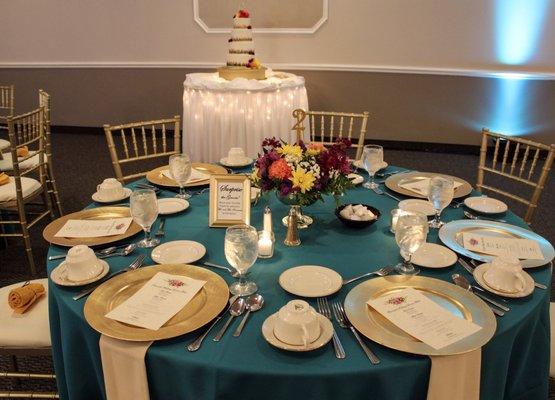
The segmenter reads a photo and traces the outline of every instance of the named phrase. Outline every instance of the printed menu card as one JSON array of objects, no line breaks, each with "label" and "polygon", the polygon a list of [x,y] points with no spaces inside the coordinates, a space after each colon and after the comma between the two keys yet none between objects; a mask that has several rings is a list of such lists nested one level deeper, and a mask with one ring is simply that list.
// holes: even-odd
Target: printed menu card
[{"label": "printed menu card", "polygon": [[471,251],[497,256],[506,256],[515,257],[521,259],[527,259],[540,260],[544,258],[539,245],[536,241],[527,239],[509,238],[486,236],[468,232],[463,232],[463,247]]},{"label": "printed menu card", "polygon": [[458,317],[437,304],[418,291],[412,288],[407,288],[369,301],[366,303],[405,332],[418,339],[435,349],[440,349],[470,336],[482,328],[476,324]]},{"label": "printed menu card", "polygon": [[161,327],[187,304],[204,285],[206,281],[197,280],[179,275],[174,275],[162,272],[158,272],[138,291],[132,296],[105,315],[108,318],[133,325],[153,330],[157,330]]},{"label": "printed menu card", "polygon": [[[419,194],[427,196],[430,182],[431,178],[423,178],[425,179],[420,179],[412,181],[403,182],[398,185],[403,188]],[[463,185],[463,183],[455,180],[454,183],[454,190]]]},{"label": "printed menu card", "polygon": [[132,217],[124,217],[122,218],[96,220],[68,220],[60,230],[54,235],[55,237],[76,238],[89,238],[102,237],[122,234],[126,232],[132,222]]}]

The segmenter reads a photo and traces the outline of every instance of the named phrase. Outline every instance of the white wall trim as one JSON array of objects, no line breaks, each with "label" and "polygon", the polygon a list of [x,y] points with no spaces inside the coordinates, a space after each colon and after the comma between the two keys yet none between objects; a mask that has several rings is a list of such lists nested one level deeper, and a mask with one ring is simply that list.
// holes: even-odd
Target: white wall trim
[{"label": "white wall trim", "polygon": [[[253,33],[291,34],[313,34],[328,20],[328,7],[329,5],[328,0],[323,0],[323,15],[312,27],[308,28],[253,28]],[[216,34],[228,33],[232,32],[230,28],[211,28],[200,18],[198,0],[193,0],[193,13],[195,22],[207,33]]]},{"label": "white wall trim", "polygon": [[[402,74],[442,75],[451,76],[462,76],[486,78],[496,78],[500,77],[526,79],[555,80],[555,72],[547,72],[541,71],[537,72],[508,70],[448,68],[384,65],[348,64],[298,63],[269,63],[268,66],[277,70],[297,70],[320,71],[391,73]],[[211,62],[207,61],[197,62],[170,61],[154,62],[72,62],[52,61],[50,62],[0,62],[0,69],[81,69],[108,69],[112,68],[121,69],[156,69],[173,68],[196,69],[212,69],[222,66],[223,62]]]}]

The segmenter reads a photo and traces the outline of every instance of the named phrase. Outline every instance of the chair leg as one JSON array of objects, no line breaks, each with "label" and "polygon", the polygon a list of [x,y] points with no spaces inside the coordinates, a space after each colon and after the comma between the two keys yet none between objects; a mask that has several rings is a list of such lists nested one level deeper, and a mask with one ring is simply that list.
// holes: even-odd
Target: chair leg
[{"label": "chair leg", "polygon": [[63,210],[61,204],[59,193],[57,188],[56,181],[52,179],[53,180],[50,180],[51,187],[52,203],[54,204],[59,217],[63,216]]},{"label": "chair leg", "polygon": [[[10,366],[9,371],[14,372],[19,372],[18,364],[17,359],[15,355],[10,355]],[[15,389],[18,390],[21,388],[21,379],[17,378],[13,378],[14,382]]]},{"label": "chair leg", "polygon": [[[0,247],[5,248],[9,247],[8,246],[8,241],[6,236],[2,236],[2,241]],[[0,224],[0,236],[6,234],[6,229],[5,224]],[[0,221],[2,221],[2,211],[0,211]]]},{"label": "chair leg", "polygon": [[33,278],[37,276],[37,274],[34,260],[32,250],[31,243],[26,221],[23,221],[21,226],[22,228],[23,237],[26,254],[27,259],[30,269],[32,279]]}]

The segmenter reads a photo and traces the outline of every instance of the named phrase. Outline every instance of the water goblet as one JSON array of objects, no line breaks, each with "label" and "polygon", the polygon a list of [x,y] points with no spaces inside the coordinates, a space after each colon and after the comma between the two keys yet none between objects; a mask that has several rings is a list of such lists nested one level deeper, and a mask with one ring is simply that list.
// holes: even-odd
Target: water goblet
[{"label": "water goblet", "polygon": [[184,154],[174,154],[169,157],[169,168],[170,174],[174,180],[178,183],[180,189],[178,194],[174,197],[184,199],[188,199],[192,196],[185,191],[184,187],[191,175],[192,169],[190,158],[188,155],[183,153]]},{"label": "water goblet", "polygon": [[140,189],[135,191],[131,194],[130,201],[130,211],[134,221],[143,228],[145,234],[145,238],[137,243],[137,246],[143,248],[149,248],[157,246],[160,242],[160,239],[152,238],[150,230],[152,225],[156,220],[158,215],[158,205],[155,191],[151,189]]},{"label": "water goblet", "polygon": [[435,176],[430,179],[427,196],[429,201],[432,203],[436,213],[434,219],[428,223],[431,228],[440,228],[444,223],[441,221],[440,216],[443,209],[449,205],[453,199],[454,195],[454,183],[453,179],[445,176]]},{"label": "water goblet", "polygon": [[383,163],[383,150],[382,146],[376,145],[365,145],[363,149],[362,160],[365,168],[370,178],[369,181],[363,183],[363,187],[370,189],[374,189],[379,186],[374,181],[374,176],[377,171],[382,167]]},{"label": "water goblet", "polygon": [[414,267],[411,261],[412,256],[417,249],[424,243],[425,243],[428,231],[428,224],[427,217],[423,214],[417,213],[416,213],[399,216],[395,231],[395,235],[396,241],[400,249],[400,252],[403,257],[403,262],[398,264],[396,267],[396,271],[402,275],[414,275],[419,273],[419,269]]},{"label": "water goblet", "polygon": [[235,295],[246,296],[257,292],[257,285],[253,282],[245,280],[249,269],[255,262],[258,256],[258,235],[257,231],[254,227],[247,225],[234,225],[226,229],[224,247],[225,255],[228,262],[232,267],[236,269],[239,274],[239,280],[230,285],[230,292]]}]

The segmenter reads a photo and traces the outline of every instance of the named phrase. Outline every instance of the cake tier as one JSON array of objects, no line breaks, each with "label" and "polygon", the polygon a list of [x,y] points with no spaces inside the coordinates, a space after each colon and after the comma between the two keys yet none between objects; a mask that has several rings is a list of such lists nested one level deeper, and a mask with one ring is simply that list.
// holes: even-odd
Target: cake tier
[{"label": "cake tier", "polygon": [[250,18],[240,18],[234,17],[233,20],[233,27],[238,28],[246,28],[251,26],[251,22]]},{"label": "cake tier", "polygon": [[246,66],[251,58],[255,57],[254,56],[250,54],[233,54],[231,53],[227,55],[227,65],[230,66]]},{"label": "cake tier", "polygon": [[240,40],[252,40],[252,30],[248,29],[238,28],[233,28],[231,32],[231,39],[239,41]]},{"label": "cake tier", "polygon": [[229,42],[229,53],[239,53],[250,54],[254,56],[254,43],[251,39],[251,41],[233,41]]}]

